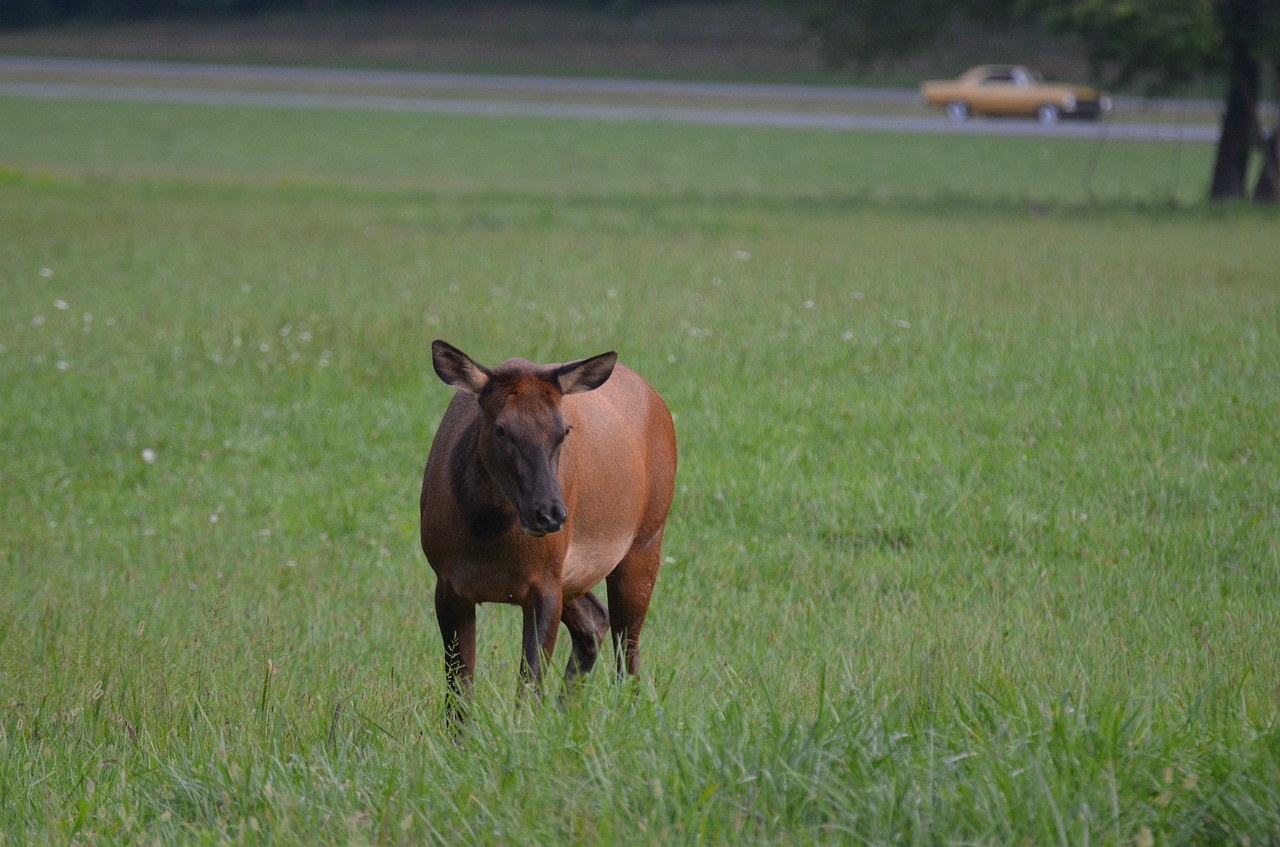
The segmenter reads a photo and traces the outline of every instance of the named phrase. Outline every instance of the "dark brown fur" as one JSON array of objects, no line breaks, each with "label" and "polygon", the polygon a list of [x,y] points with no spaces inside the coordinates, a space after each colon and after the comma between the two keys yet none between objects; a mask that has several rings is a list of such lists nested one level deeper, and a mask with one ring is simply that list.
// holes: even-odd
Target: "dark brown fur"
[{"label": "dark brown fur", "polygon": [[[428,457],[420,503],[422,547],[437,577],[435,605],[445,649],[445,665],[454,715],[470,690],[475,668],[475,609],[479,603],[508,603],[523,608],[522,676],[540,690],[544,658],[553,654],[561,621],[574,642],[565,677],[571,682],[594,665],[607,628],[612,630],[620,674],[638,672],[638,642],[661,560],[661,546],[675,481],[676,447],[672,417],[657,392],[610,353],[566,364],[538,365],[515,358],[489,371],[447,343],[433,343],[433,365],[443,381],[461,389],[448,406]],[[607,585],[608,609],[590,592],[602,579]]]}]

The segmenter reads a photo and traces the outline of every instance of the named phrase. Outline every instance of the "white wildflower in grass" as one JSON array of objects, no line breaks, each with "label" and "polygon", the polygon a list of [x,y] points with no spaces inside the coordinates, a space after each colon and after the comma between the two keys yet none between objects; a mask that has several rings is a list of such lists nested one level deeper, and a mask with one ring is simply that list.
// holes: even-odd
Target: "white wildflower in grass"
[{"label": "white wildflower in grass", "polygon": [[734,258],[740,261],[747,261],[751,259],[753,255],[749,252],[744,250],[734,250]]},{"label": "white wildflower in grass", "polygon": [[252,289],[250,285],[246,283],[241,286],[240,290],[242,294],[246,294],[250,293]]},{"label": "white wildflower in grass", "polygon": [[40,327],[45,323],[45,319],[43,315],[38,315],[33,317],[31,321],[31,325],[35,327]]},{"label": "white wildflower in grass", "polygon": [[266,353],[270,352],[271,348],[270,344],[266,342],[262,342],[257,346],[261,353]]},{"label": "white wildflower in grass", "polygon": [[57,369],[60,371],[65,371],[69,370],[71,366],[70,363],[64,360],[59,360],[56,364]]},{"label": "white wildflower in grass", "polygon": [[858,301],[864,300],[865,298],[864,293],[859,291],[851,292],[851,299]]},{"label": "white wildflower in grass", "polygon": [[61,311],[65,311],[70,308],[69,304],[63,300],[59,299],[54,302],[55,308]]},{"label": "white wildflower in grass", "polygon": [[218,523],[220,517],[216,514],[211,514],[209,517],[209,523],[214,524]]},{"label": "white wildflower in grass", "polygon": [[146,464],[153,464],[156,460],[157,456],[156,451],[152,448],[148,447],[143,449],[141,452],[141,457]]},{"label": "white wildflower in grass", "polygon": [[40,277],[47,279],[52,277],[54,272],[52,268],[45,267],[40,270]]},{"label": "white wildflower in grass", "polygon": [[910,329],[911,325],[909,321],[902,319],[897,319],[895,322],[898,327],[904,329]]},{"label": "white wildflower in grass", "polygon": [[806,300],[802,303],[805,309],[813,309],[815,306],[815,301],[811,300]]},{"label": "white wildflower in grass", "polygon": [[845,341],[852,341],[855,336],[854,332],[850,330],[845,330],[847,331],[843,332],[841,338]]},{"label": "white wildflower in grass", "polygon": [[606,297],[610,299],[615,299],[618,295],[618,290],[611,288],[606,291]]}]

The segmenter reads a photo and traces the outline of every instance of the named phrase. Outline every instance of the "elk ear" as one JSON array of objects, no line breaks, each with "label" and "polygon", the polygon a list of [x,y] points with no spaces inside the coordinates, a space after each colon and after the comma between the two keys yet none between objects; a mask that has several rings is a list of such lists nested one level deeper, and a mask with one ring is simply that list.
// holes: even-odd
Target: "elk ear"
[{"label": "elk ear", "polygon": [[596,356],[564,364],[558,367],[555,372],[556,379],[563,394],[567,395],[593,390],[604,384],[610,378],[617,361],[617,352],[612,351]]},{"label": "elk ear", "polygon": [[475,362],[463,352],[442,340],[435,340],[432,344],[432,361],[435,372],[444,383],[477,396],[489,382],[491,375],[490,371]]}]

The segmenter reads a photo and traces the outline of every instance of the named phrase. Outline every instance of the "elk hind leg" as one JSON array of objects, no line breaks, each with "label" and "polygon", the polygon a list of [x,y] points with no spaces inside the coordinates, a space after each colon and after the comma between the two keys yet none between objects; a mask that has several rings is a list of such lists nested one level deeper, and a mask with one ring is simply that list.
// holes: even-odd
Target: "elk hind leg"
[{"label": "elk hind leg", "polygon": [[606,580],[610,621],[617,661],[618,678],[637,675],[639,667],[639,640],[662,559],[661,554],[662,532],[642,544],[634,545]]},{"label": "elk hind leg", "polygon": [[589,592],[568,602],[563,606],[561,619],[569,631],[572,642],[572,651],[565,670],[566,690],[573,687],[578,677],[589,672],[596,662],[606,633],[609,627],[609,613],[604,604],[593,594]]}]

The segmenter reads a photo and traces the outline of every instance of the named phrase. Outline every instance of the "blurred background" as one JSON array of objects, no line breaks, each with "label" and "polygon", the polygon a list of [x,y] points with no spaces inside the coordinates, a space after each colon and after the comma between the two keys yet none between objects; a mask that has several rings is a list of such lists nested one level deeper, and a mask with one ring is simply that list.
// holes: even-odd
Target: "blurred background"
[{"label": "blurred background", "polygon": [[0,6],[0,55],[84,57],[327,66],[498,74],[591,76],[885,87],[910,91],[927,77],[952,77],[978,62],[1029,63],[1051,79],[1092,82],[1134,99],[1118,101],[1129,118],[1164,119],[1222,126],[1208,197],[1275,200],[1278,180],[1275,109],[1280,11],[1264,0],[1138,0],[1122,3],[1076,0],[609,0],[370,2],[364,0],[6,0]]}]

